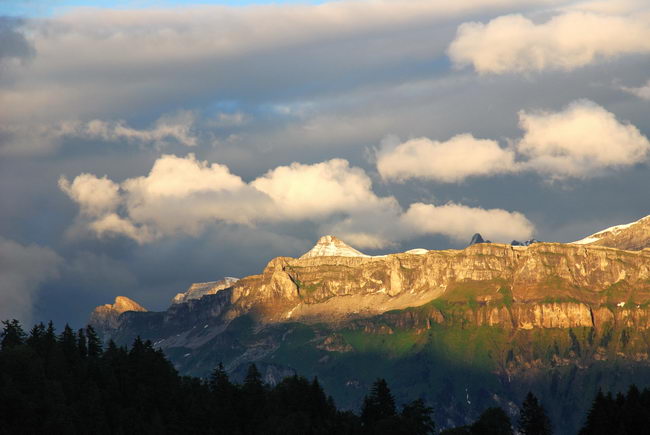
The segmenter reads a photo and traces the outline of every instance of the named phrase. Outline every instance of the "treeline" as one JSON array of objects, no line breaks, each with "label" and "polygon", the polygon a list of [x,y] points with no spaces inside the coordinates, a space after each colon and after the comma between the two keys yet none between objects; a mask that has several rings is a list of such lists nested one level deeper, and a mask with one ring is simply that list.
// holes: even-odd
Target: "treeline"
[{"label": "treeline", "polygon": [[161,351],[154,349],[151,342],[137,338],[130,349],[116,346],[111,340],[105,348],[91,326],[74,331],[67,324],[59,335],[51,323],[47,326],[39,323],[26,334],[18,321],[4,321],[0,345],[0,434],[253,434],[429,434],[435,431],[430,409],[419,399],[398,409],[385,381],[378,379],[364,401],[361,414],[338,410],[331,397],[326,396],[317,379],[309,380],[299,376],[289,377],[272,387],[265,384],[255,365],[250,366],[242,385],[232,383],[222,365],[216,367],[208,380],[180,376]]},{"label": "treeline", "polygon": [[610,392],[605,395],[602,391],[598,392],[588,413],[584,427],[580,430],[580,435],[639,434],[650,433],[650,390],[646,388],[640,391],[635,385],[631,385],[626,394],[619,393],[614,397]]},{"label": "treeline", "polygon": [[[130,349],[119,347],[111,340],[105,347],[91,326],[74,331],[67,324],[59,335],[50,321],[49,325],[37,324],[26,334],[18,321],[4,321],[0,339],[0,434],[179,434],[373,434],[435,434],[431,410],[420,398],[398,409],[386,381],[378,378],[364,400],[360,414],[337,409],[332,398],[325,394],[317,379],[309,380],[299,376],[288,377],[273,387],[265,384],[256,366],[251,365],[242,384],[232,383],[222,364],[215,368],[208,380],[180,376],[161,350],[155,350],[151,342],[136,338]],[[597,393],[580,435],[647,433],[650,426],[650,390],[631,386],[626,394]],[[544,409],[533,394],[529,393],[522,404],[516,426],[501,408],[488,408],[473,424],[441,431],[441,435],[509,435],[516,433],[527,435],[550,435],[553,429]]]}]

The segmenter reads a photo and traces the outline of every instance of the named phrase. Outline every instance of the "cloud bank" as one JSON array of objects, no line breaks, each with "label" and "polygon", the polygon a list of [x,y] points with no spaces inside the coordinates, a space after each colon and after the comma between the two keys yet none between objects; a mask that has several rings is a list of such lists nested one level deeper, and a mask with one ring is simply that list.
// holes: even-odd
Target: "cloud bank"
[{"label": "cloud bank", "polygon": [[545,23],[536,24],[531,20],[519,14],[507,15],[496,18],[485,24],[478,22],[467,22],[458,27],[456,38],[449,46],[448,53],[453,62],[460,67],[470,65],[481,74],[527,73],[548,70],[570,71],[597,61],[610,59],[617,56],[629,54],[646,54],[650,52],[650,23],[647,19],[627,16],[608,15],[590,12],[579,12],[575,11],[555,16]]},{"label": "cloud bank", "polygon": [[[219,223],[248,226],[305,221],[315,223],[321,232],[333,232],[362,248],[382,248],[401,241],[427,234],[441,234],[457,240],[469,239],[473,233],[481,229],[493,239],[500,240],[529,237],[535,228],[523,215],[502,210],[488,210],[453,204],[438,206],[431,204],[413,204],[405,214],[394,197],[380,197],[373,192],[371,179],[362,169],[350,166],[347,160],[336,159],[309,165],[297,163],[278,167],[247,183],[223,165],[198,160],[192,153],[185,157],[165,154],[155,162],[148,175],[128,179],[118,184],[107,178],[84,173],[70,181],[62,176],[58,186],[80,207],[77,228],[101,237],[122,235],[141,243],[148,243],[160,238],[181,234],[197,236],[209,226]],[[427,219],[438,220],[440,224],[422,224]]]},{"label": "cloud bank", "polygon": [[397,145],[386,145],[377,152],[377,169],[384,180],[402,181],[413,178],[429,179],[441,182],[457,182],[473,177],[531,171],[553,179],[576,178],[588,178],[600,175],[603,171],[629,167],[647,160],[650,149],[650,141],[633,125],[617,120],[614,114],[589,100],[578,100],[559,111],[519,111],[519,125],[524,134],[507,149],[501,148],[495,140],[479,140],[468,134],[458,135],[445,142],[432,141],[426,138],[412,139]]}]

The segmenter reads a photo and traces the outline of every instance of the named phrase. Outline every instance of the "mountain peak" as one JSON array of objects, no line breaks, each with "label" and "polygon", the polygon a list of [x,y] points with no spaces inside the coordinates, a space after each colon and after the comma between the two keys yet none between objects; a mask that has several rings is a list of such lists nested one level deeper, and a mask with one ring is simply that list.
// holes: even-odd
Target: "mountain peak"
[{"label": "mountain peak", "polygon": [[574,244],[603,246],[626,250],[639,250],[650,247],[650,215],[638,220],[627,224],[613,226],[600,231],[572,243]]},{"label": "mountain peak", "polygon": [[480,233],[475,233],[472,237],[470,242],[468,246],[481,243],[492,243],[490,242],[492,241],[483,239],[483,238]]},{"label": "mountain peak", "polygon": [[301,256],[300,259],[327,256],[360,257],[368,257],[368,255],[364,254],[348,245],[344,242],[336,237],[331,235],[327,235],[320,238],[314,247],[309,251]]},{"label": "mountain peak", "polygon": [[122,296],[116,296],[114,304],[107,304],[96,307],[94,311],[91,314],[89,323],[98,328],[100,331],[109,328],[116,328],[119,324],[118,318],[123,312],[132,311],[144,312],[149,311],[128,297]]},{"label": "mountain peak", "polygon": [[102,307],[106,309],[120,314],[127,311],[147,311],[146,309],[136,302],[129,298],[124,296],[116,296],[114,304],[107,304]]}]

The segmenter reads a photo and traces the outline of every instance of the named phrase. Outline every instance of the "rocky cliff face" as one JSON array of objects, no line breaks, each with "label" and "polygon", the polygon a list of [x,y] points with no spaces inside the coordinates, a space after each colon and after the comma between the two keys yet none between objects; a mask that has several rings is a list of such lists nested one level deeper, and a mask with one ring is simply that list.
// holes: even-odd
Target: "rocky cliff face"
[{"label": "rocky cliff face", "polygon": [[261,322],[274,322],[290,320],[329,322],[376,315],[387,311],[422,305],[434,300],[457,302],[471,301],[478,304],[497,308],[507,303],[519,308],[537,304],[539,311],[528,320],[512,311],[513,326],[546,325],[550,327],[572,323],[553,316],[578,317],[578,324],[585,319],[583,312],[565,313],[551,304],[539,305],[543,302],[572,302],[577,306],[596,307],[626,303],[630,306],[640,306],[650,302],[650,250],[631,252],[602,247],[551,243],[537,243],[527,247],[492,244],[475,244],[463,250],[429,251],[423,254],[394,254],[383,257],[316,257],[296,259],[283,257],[272,260],[261,275],[246,277],[233,285],[231,318],[247,312],[255,312]]},{"label": "rocky cliff face", "polygon": [[[232,286],[229,303],[220,314],[225,322],[245,314],[251,314],[262,324],[289,321],[316,322],[339,322],[377,315],[388,311],[423,305],[435,300],[451,303],[470,303],[480,307],[476,323],[513,328],[595,326],[593,310],[626,304],[631,313],[641,313],[650,301],[650,249],[626,251],[597,246],[550,243],[536,243],[527,247],[483,243],[473,245],[463,250],[432,251],[388,255],[380,257],[339,256],[280,257],[271,261],[262,273],[234,281],[194,285],[183,296],[183,302]],[[98,307],[93,316],[109,326],[116,325],[119,314],[125,310],[142,311],[141,307],[126,298],[117,298],[130,302]]]}]

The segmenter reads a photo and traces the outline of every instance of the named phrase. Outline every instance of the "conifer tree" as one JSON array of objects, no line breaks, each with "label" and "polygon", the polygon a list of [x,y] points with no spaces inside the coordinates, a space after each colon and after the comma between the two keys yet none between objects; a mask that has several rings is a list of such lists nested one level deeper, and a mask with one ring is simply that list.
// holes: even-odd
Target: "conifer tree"
[{"label": "conifer tree", "polygon": [[101,341],[99,337],[94,328],[90,324],[86,328],[86,335],[88,347],[88,356],[92,358],[101,356],[102,351],[102,346]]},{"label": "conifer tree", "polygon": [[218,395],[226,394],[230,394],[232,391],[233,385],[230,381],[227,373],[224,368],[223,364],[220,362],[217,367],[213,370],[210,376],[209,383],[210,388],[212,392]]},{"label": "conifer tree", "polygon": [[79,355],[83,358],[87,357],[88,356],[88,352],[87,339],[85,333],[83,329],[79,329],[77,335],[77,346],[79,353]]},{"label": "conifer tree", "polygon": [[529,391],[522,405],[518,427],[519,432],[523,435],[550,435],[552,432],[551,423],[543,407],[539,404],[536,396]]},{"label": "conifer tree", "polygon": [[19,322],[15,319],[11,320],[2,321],[3,326],[4,325],[2,333],[0,333],[1,339],[0,344],[0,348],[4,350],[18,346],[24,343],[26,335]]},{"label": "conifer tree", "polygon": [[583,435],[587,435],[612,434],[618,432],[617,415],[617,411],[618,405],[609,393],[606,397],[600,388],[587,415],[586,423],[578,434]]},{"label": "conifer tree", "polygon": [[513,432],[510,420],[506,413],[499,407],[492,407],[485,410],[474,424],[470,428],[472,434],[481,435],[513,435]]},{"label": "conifer tree", "polygon": [[245,379],[244,378],[243,390],[250,393],[257,394],[263,393],[264,389],[261,373],[260,373],[255,364],[251,364],[248,369]]},{"label": "conifer tree", "polygon": [[43,343],[45,335],[45,326],[41,321],[41,323],[34,325],[30,331],[29,335],[26,341],[28,345],[38,352],[43,352]]},{"label": "conifer tree", "polygon": [[427,407],[422,399],[417,399],[404,406],[401,415],[403,423],[409,434],[414,435],[425,435],[434,433],[435,429],[435,425],[431,417],[433,410],[431,407]]},{"label": "conifer tree", "polygon": [[371,427],[379,421],[396,415],[395,401],[385,380],[380,378],[374,382],[369,395],[364,398],[361,417],[363,425],[367,428]]},{"label": "conifer tree", "polygon": [[74,332],[67,323],[63,331],[59,337],[59,341],[61,349],[67,361],[70,362],[76,360],[78,355],[77,340]]},{"label": "conifer tree", "polygon": [[49,321],[48,326],[45,332],[44,339],[44,341],[49,348],[53,347],[56,343],[56,331],[55,329],[52,321]]}]

